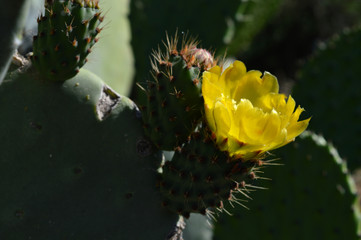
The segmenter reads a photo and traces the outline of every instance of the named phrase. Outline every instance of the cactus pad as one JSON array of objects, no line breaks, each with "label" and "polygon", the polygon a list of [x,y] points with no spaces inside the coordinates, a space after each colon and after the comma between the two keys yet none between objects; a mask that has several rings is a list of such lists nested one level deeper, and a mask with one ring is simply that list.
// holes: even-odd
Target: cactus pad
[{"label": "cactus pad", "polygon": [[237,202],[235,194],[245,188],[246,182],[254,177],[253,168],[258,162],[250,160],[244,163],[240,161],[229,161],[227,153],[218,151],[211,140],[205,140],[200,133],[193,133],[190,141],[183,146],[181,150],[176,151],[171,161],[165,162],[162,173],[159,180],[159,186],[163,199],[162,205],[172,211],[182,215],[188,219],[191,213],[211,214],[212,208],[223,212],[224,201]]},{"label": "cactus pad", "polygon": [[3,195],[0,199],[0,235],[2,239],[12,239],[17,240],[30,239],[49,240],[72,239],[76,240],[89,239],[164,239],[176,224],[178,216],[171,214],[160,207],[160,198],[155,188],[156,172],[162,158],[160,153],[152,148],[150,143],[144,139],[140,115],[134,103],[126,97],[119,96],[105,85],[99,78],[87,71],[82,70],[73,78],[60,84],[39,79],[34,70],[29,69],[25,72],[14,72],[7,75],[13,79],[5,79],[0,88],[0,108],[2,113],[0,117],[0,146],[4,150],[0,152],[0,191]]},{"label": "cactus pad", "polygon": [[201,78],[203,71],[214,65],[213,57],[207,50],[197,48],[196,42],[183,42],[181,51],[177,50],[177,37],[172,40],[168,39],[167,50],[165,54],[158,52],[154,52],[153,69],[152,73],[153,79],[148,82],[144,90],[144,100],[140,102],[140,109],[142,110],[145,132],[157,147],[163,150],[173,150],[185,142],[200,120],[203,107],[203,101],[201,95]]},{"label": "cactus pad", "polygon": [[251,210],[239,209],[233,211],[234,216],[223,216],[215,224],[215,239],[232,239],[242,233],[242,238],[251,240],[262,239],[276,240],[301,239],[335,239],[360,239],[360,216],[355,186],[346,166],[334,148],[326,142],[324,138],[306,131],[294,142],[276,151],[275,155],[280,157],[285,165],[274,167],[266,175],[273,180],[263,185],[269,190],[258,190],[251,195],[254,200],[246,204]]},{"label": "cactus pad", "polygon": [[304,65],[300,72],[298,79],[299,83],[293,90],[293,94],[298,101],[309,112],[314,115],[310,124],[310,128],[316,132],[324,134],[326,138],[331,140],[339,149],[341,156],[346,158],[349,167],[352,171],[361,166],[361,142],[359,139],[361,132],[361,97],[360,93],[361,89],[361,83],[359,80],[361,73],[360,62],[361,64],[361,28],[346,31],[342,34],[336,36],[327,43],[321,46],[317,53]]},{"label": "cactus pad", "polygon": [[96,36],[101,30],[99,26],[103,18],[99,9],[98,0],[47,0],[45,6],[45,14],[38,18],[38,34],[34,36],[32,61],[34,65],[38,70],[42,77],[52,81],[64,81],[74,76],[87,61],[86,57],[91,52],[91,48],[97,40]]}]

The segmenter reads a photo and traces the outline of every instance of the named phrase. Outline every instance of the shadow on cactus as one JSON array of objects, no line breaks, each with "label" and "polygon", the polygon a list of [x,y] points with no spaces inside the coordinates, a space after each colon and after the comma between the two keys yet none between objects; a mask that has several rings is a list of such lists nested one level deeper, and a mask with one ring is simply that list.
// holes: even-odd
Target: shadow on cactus
[{"label": "shadow on cactus", "polygon": [[361,59],[361,50],[360,46],[361,36],[361,27],[350,30],[345,30],[343,33],[336,35],[326,43],[322,44],[316,52],[302,68],[299,72],[298,77],[299,84],[294,87],[293,91],[296,97],[300,100],[302,104],[313,112],[317,113],[314,118],[310,127],[317,132],[321,132],[338,147],[341,155],[347,159],[349,168],[353,171],[361,166],[361,162],[359,158],[361,151],[359,137],[361,130],[360,126],[361,116],[361,101],[360,94],[361,85],[358,79],[361,73],[359,66]]},{"label": "shadow on cactus", "polygon": [[268,169],[266,176],[273,180],[265,182],[261,186],[268,188],[251,194],[254,200],[248,202],[249,211],[236,207],[233,212],[233,216],[222,215],[215,224],[214,239],[231,239],[243,229],[248,229],[242,232],[243,238],[249,240],[263,239],[278,240],[297,239],[301,240],[306,239],[360,239],[361,226],[359,205],[355,185],[346,167],[345,163],[338,154],[336,149],[322,137],[311,132],[304,132],[297,141],[274,152],[286,163],[273,169]]},{"label": "shadow on cactus", "polygon": [[[151,77],[142,87],[142,96],[138,101],[139,108],[128,98],[117,94],[100,79],[88,71],[81,69],[92,46],[96,43],[102,17],[95,0],[64,0],[60,1],[45,1],[45,15],[39,18],[38,33],[34,40],[34,52],[31,59],[32,65],[25,59],[21,59],[19,69],[9,72],[0,88],[0,108],[3,113],[0,118],[1,147],[7,151],[0,151],[0,174],[4,180],[0,184],[1,192],[5,193],[0,202],[5,207],[0,212],[0,235],[14,239],[55,239],[115,239],[165,239],[180,238],[183,226],[181,220],[189,217],[192,212],[210,216],[225,211],[226,202],[242,204],[239,196],[248,197],[247,189],[254,188],[252,181],[258,178],[259,168],[267,164],[268,151],[281,147],[291,142],[307,128],[309,119],[299,121],[303,108],[297,107],[292,97],[280,94],[277,78],[268,72],[248,71],[242,62],[236,61],[226,68],[223,63],[214,59],[213,53],[199,47],[196,41],[174,38],[167,38],[164,52],[160,50],[153,52]],[[161,153],[166,150],[175,151],[171,161],[165,162]]]}]

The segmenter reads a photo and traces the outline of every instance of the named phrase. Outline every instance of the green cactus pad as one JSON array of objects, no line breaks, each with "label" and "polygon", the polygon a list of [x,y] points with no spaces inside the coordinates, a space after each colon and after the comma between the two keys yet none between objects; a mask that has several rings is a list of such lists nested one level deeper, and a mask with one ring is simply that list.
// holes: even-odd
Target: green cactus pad
[{"label": "green cactus pad", "polygon": [[127,98],[118,95],[109,88],[97,77],[86,70],[81,70],[73,79],[57,84],[40,79],[34,70],[30,69],[23,73],[17,71],[7,75],[13,79],[5,79],[0,88],[0,108],[2,113],[0,117],[0,174],[1,178],[0,187],[1,196],[0,201],[0,235],[2,239],[22,240],[26,239],[49,240],[72,239],[76,240],[103,239],[165,239],[176,223],[178,216],[163,209],[160,204],[161,200],[155,186],[157,169],[162,158],[160,153],[145,139],[139,112],[133,102]]},{"label": "green cactus pad", "polygon": [[207,216],[211,212],[210,208],[221,211],[223,211],[224,201],[236,202],[235,193],[244,190],[247,181],[252,180],[255,174],[251,172],[258,161],[250,161],[245,162],[237,161],[229,161],[227,153],[219,152],[211,140],[207,140],[198,133],[193,133],[191,140],[178,151],[176,151],[171,161],[165,162],[159,177],[159,188],[163,198],[162,205],[172,211],[189,218],[190,213],[200,213]]},{"label": "green cactus pad", "polygon": [[167,52],[163,54],[159,52],[154,53],[153,69],[152,73],[153,77],[144,88],[144,100],[140,102],[140,109],[142,110],[145,132],[157,147],[163,150],[173,150],[184,143],[197,125],[201,117],[201,112],[203,108],[203,101],[201,95],[201,77],[203,71],[213,65],[213,56],[206,50],[197,48],[195,43],[185,44],[180,52],[177,49],[177,40],[169,41]]},{"label": "green cactus pad", "polygon": [[38,34],[34,37],[32,62],[43,78],[53,81],[64,81],[76,75],[79,70],[87,61],[86,57],[91,52],[91,48],[97,40],[96,36],[101,30],[99,26],[103,19],[96,0],[91,0],[87,1],[83,0],[47,0],[45,6],[45,14],[38,18]]},{"label": "green cactus pad", "polygon": [[360,239],[360,216],[355,186],[351,176],[347,171],[346,165],[339,156],[335,148],[328,144],[323,137],[306,132],[294,142],[276,151],[275,154],[281,158],[280,163],[286,164],[282,166],[275,166],[266,173],[273,180],[263,185],[268,190],[258,190],[250,196],[254,199],[246,204],[251,210],[239,209],[233,211],[233,216],[222,216],[215,224],[215,234],[214,239],[235,239],[235,236],[242,236],[242,239],[253,240],[265,239],[270,240],[285,240],[324,239],[333,240],[345,239],[352,240]]},{"label": "green cactus pad", "polygon": [[361,132],[361,97],[360,93],[361,87],[361,82],[359,79],[361,75],[361,28],[346,31],[342,34],[336,36],[327,43],[320,46],[320,48],[315,54],[303,67],[300,72],[298,79],[299,84],[294,87],[293,92],[295,99],[313,116],[309,127],[316,132],[324,134],[326,138],[331,140],[339,149],[341,156],[346,158],[349,167],[352,171],[361,166],[361,141],[359,140]]}]

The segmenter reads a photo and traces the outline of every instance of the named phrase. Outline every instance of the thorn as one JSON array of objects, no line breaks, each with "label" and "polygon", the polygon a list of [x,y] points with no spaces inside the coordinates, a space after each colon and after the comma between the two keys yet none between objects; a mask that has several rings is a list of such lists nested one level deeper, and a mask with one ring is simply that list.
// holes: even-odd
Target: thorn
[{"label": "thorn", "polygon": [[93,51],[89,48],[87,51],[88,54],[92,52]]},{"label": "thorn", "polygon": [[91,37],[87,37],[86,39],[85,37],[85,41],[89,44],[91,41]]},{"label": "thorn", "polygon": [[55,29],[51,29],[50,34],[52,36],[54,36],[56,31]]},{"label": "thorn", "polygon": [[254,178],[255,180],[256,176],[254,172],[250,172],[248,176],[249,178],[253,180]]},{"label": "thorn", "polygon": [[60,47],[59,48],[59,44],[58,44],[54,47],[54,51],[57,52],[58,52]]},{"label": "thorn", "polygon": [[103,29],[104,28],[98,28],[97,26],[96,31],[98,35]]},{"label": "thorn", "polygon": [[194,80],[193,78],[193,83],[194,85],[198,85],[199,84],[199,80],[195,78]]},{"label": "thorn", "polygon": [[172,49],[174,50],[171,50],[170,55],[174,56],[178,56],[179,53],[178,52],[176,49]]},{"label": "thorn", "polygon": [[99,19],[101,13],[99,12],[98,12],[94,14],[94,17]]}]

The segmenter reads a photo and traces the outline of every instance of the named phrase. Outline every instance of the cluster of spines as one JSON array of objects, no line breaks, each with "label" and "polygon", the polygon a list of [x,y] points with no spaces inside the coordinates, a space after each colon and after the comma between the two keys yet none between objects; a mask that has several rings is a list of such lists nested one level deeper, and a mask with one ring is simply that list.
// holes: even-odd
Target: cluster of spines
[{"label": "cluster of spines", "polygon": [[162,169],[162,174],[159,175],[158,185],[163,200],[161,205],[170,210],[187,218],[193,213],[198,213],[212,216],[212,209],[228,212],[224,207],[224,202],[228,201],[231,203],[241,204],[235,193],[240,193],[249,198],[247,194],[247,188],[251,186],[247,182],[251,181],[256,178],[255,170],[261,165],[260,159],[251,160],[244,162],[240,160],[229,159],[227,154],[216,149],[212,141],[203,137],[198,133],[193,133],[190,141],[176,151],[172,161],[166,161]]},{"label": "cluster of spines", "polygon": [[33,52],[32,61],[34,65],[38,70],[41,76],[48,80],[57,81],[64,81],[76,75],[81,67],[87,62],[87,56],[91,51],[92,46],[98,41],[97,35],[101,32],[102,28],[98,27],[104,18],[101,14],[97,0],[65,0],[63,1],[55,0],[53,1],[46,1],[45,6],[45,14],[38,18],[38,34],[33,39]]},{"label": "cluster of spines", "polygon": [[203,72],[213,66],[215,62],[212,55],[207,51],[203,49],[197,48],[197,42],[183,39],[181,50],[177,50],[178,40],[177,36],[172,39],[167,38],[166,47],[166,52],[162,53],[160,49],[153,53],[152,68],[152,75],[153,79],[147,82],[147,85],[143,87],[146,94],[146,103],[139,106],[143,113],[144,127],[146,133],[157,147],[163,150],[173,150],[181,145],[188,140],[189,136],[199,123],[203,106],[203,101],[201,95],[201,76]]}]

